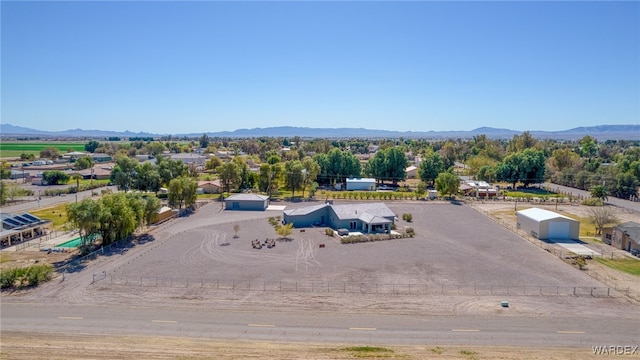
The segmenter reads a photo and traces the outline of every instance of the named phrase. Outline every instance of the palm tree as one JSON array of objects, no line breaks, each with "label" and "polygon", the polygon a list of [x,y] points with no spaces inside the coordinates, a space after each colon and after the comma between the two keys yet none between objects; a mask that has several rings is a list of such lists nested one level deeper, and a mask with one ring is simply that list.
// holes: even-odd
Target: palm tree
[{"label": "palm tree", "polygon": [[84,177],[79,173],[75,173],[71,175],[72,180],[73,179],[76,180],[76,204],[78,201],[79,183],[80,179],[81,179]]},{"label": "palm tree", "polygon": [[595,198],[602,200],[604,206],[604,202],[608,200],[608,192],[604,185],[596,185],[592,187],[590,192],[592,197]]}]

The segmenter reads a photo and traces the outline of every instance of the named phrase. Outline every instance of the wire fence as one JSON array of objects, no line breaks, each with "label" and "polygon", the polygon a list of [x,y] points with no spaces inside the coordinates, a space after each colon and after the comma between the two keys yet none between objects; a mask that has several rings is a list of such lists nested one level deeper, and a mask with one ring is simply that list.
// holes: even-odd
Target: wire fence
[{"label": "wire fence", "polygon": [[279,281],[224,279],[215,279],[188,277],[138,276],[110,274],[102,273],[93,274],[92,284],[143,287],[163,287],[193,289],[197,288],[219,290],[246,291],[279,292],[332,293],[410,295],[513,296],[563,296],[618,297],[629,293],[628,287],[624,289],[607,287],[549,286],[497,285],[477,285],[423,284],[416,283],[398,284],[387,284],[367,282],[295,281]]},{"label": "wire fence", "polygon": [[[562,260],[573,265],[575,264],[576,254],[568,250],[564,250],[559,248],[552,243],[549,243],[532,236],[528,233],[522,230],[517,228],[514,224],[494,216],[488,211],[479,207],[472,202],[467,202],[472,208],[503,227],[542,249],[556,256]],[[606,285],[611,286],[614,291],[622,293],[628,297],[640,301],[640,292],[632,290],[628,287],[622,286],[616,278],[600,273],[592,269],[583,269],[583,272]],[[605,250],[599,247],[598,251],[594,251],[590,256],[593,258],[614,259],[624,259],[628,257],[619,251],[615,250]]]}]

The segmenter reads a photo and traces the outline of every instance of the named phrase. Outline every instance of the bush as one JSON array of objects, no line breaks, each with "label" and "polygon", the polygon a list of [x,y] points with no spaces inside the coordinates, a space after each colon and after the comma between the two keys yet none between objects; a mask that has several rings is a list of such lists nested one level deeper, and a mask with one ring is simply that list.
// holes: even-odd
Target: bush
[{"label": "bush", "polygon": [[590,199],[585,199],[582,203],[582,205],[589,206],[599,206],[603,205],[603,201],[601,199],[595,198],[588,198]]},{"label": "bush", "polygon": [[325,230],[325,234],[328,236],[332,237],[334,236],[334,232],[333,229],[329,228],[326,228]]},{"label": "bush", "polygon": [[403,220],[407,221],[408,222],[412,222],[412,214],[408,213],[404,213],[402,216]]},{"label": "bush", "polygon": [[8,269],[0,272],[0,285],[2,289],[16,288],[16,289],[36,286],[49,280],[50,280],[53,272],[51,265],[45,264],[41,264],[39,265],[34,265],[29,267]]},{"label": "bush", "polygon": [[415,230],[411,227],[407,227],[405,230],[406,234],[410,236],[410,237],[414,237],[415,235]]}]

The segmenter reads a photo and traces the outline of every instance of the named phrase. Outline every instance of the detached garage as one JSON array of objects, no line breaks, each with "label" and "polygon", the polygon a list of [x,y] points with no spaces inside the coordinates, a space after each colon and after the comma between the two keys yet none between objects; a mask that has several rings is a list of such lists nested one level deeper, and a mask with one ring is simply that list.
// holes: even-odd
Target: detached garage
[{"label": "detached garage", "polygon": [[230,196],[224,200],[226,210],[242,210],[259,211],[263,211],[267,209],[269,202],[269,197],[264,195],[254,194],[248,193],[250,194],[237,194]]},{"label": "detached garage", "polygon": [[579,239],[579,229],[580,225],[579,221],[573,219],[554,212],[538,208],[532,208],[528,209],[517,211],[517,228],[525,231],[532,236],[541,239]]}]

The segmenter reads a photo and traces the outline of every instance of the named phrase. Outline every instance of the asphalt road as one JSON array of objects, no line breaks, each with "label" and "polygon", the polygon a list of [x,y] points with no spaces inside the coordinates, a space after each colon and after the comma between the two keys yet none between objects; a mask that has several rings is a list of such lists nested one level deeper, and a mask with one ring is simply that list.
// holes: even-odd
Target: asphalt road
[{"label": "asphalt road", "polygon": [[[635,212],[640,213],[640,202],[634,202],[627,200],[621,199],[611,196],[610,195],[605,203],[612,205],[629,210]],[[558,189],[563,192],[575,195],[580,195],[587,198],[591,196],[590,191],[581,190],[574,188],[564,186],[551,183],[544,184],[553,190]]]},{"label": "asphalt road", "polygon": [[[75,202],[76,200],[76,194],[67,194],[62,196],[50,196],[52,197],[42,196],[40,201],[34,200],[29,201],[14,205],[2,206],[2,213],[16,213],[27,212],[35,209],[53,206],[57,204]],[[96,189],[79,192],[77,197],[78,201],[92,197],[92,191],[100,192],[106,188],[100,188]],[[114,186],[106,187],[115,193],[118,188]]]},{"label": "asphalt road", "polygon": [[604,344],[631,346],[640,345],[640,325],[636,319],[605,319],[521,317],[517,316],[430,316],[424,317],[368,314],[320,313],[313,314],[272,311],[250,312],[180,308],[83,305],[55,305],[28,303],[7,303],[3,301],[1,318],[3,331],[70,333],[164,336],[292,342],[416,345],[481,345],[587,347]]}]

